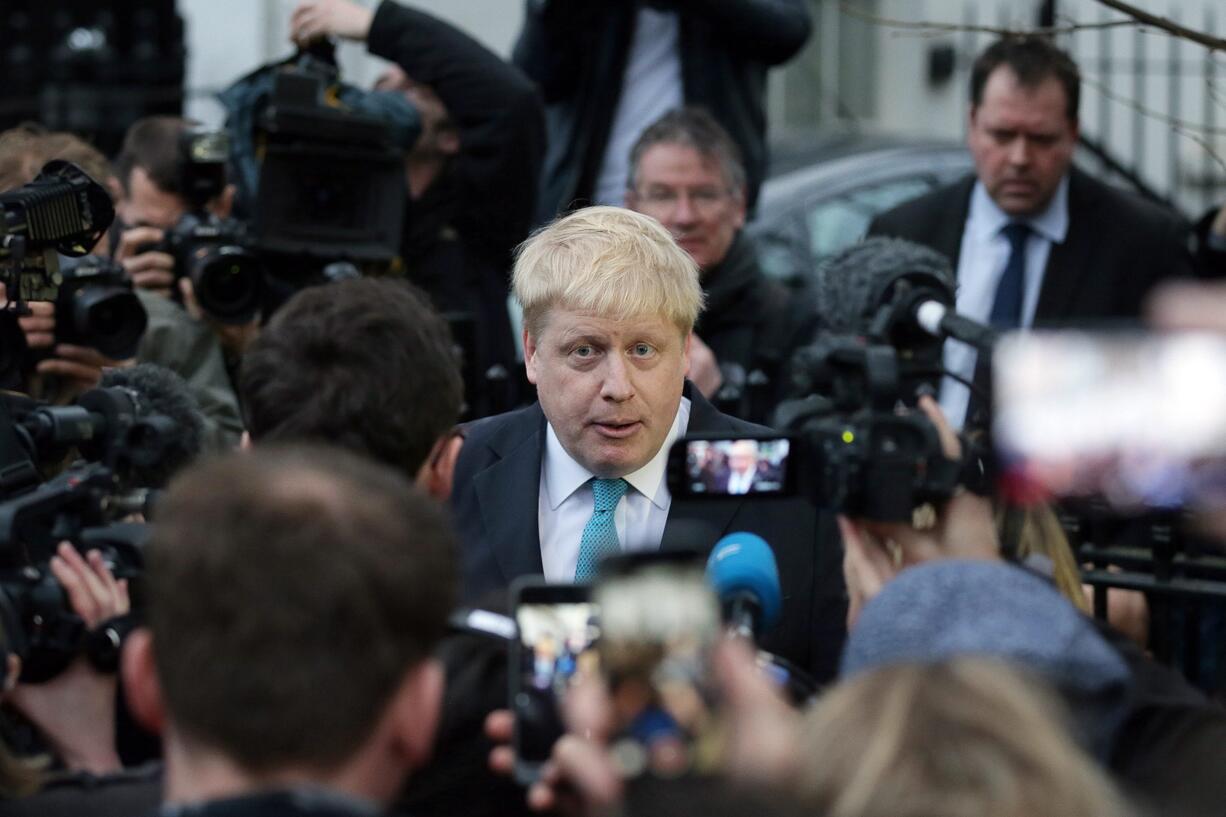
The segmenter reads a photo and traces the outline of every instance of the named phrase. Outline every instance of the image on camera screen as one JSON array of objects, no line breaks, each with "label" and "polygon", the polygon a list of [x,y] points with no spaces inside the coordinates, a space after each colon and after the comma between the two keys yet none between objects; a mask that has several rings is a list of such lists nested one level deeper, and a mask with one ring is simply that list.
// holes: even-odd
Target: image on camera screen
[{"label": "image on camera screen", "polygon": [[994,436],[1003,469],[1004,489],[1027,496],[1096,499],[1116,509],[1172,508],[1226,499],[1226,339],[1197,333],[1157,335],[1052,331],[1005,337],[997,347],[994,360],[995,396]]},{"label": "image on camera screen", "polygon": [[587,602],[568,603],[527,603],[518,605],[516,617],[522,645],[517,698],[514,708],[522,722],[520,752],[527,759],[544,759],[549,756],[554,742],[563,730],[558,706],[566,692],[582,675],[596,672],[598,659],[593,646],[599,632],[596,622],[595,605]]},{"label": "image on camera screen", "polygon": [[751,439],[733,440],[693,440],[688,443],[686,462],[688,480],[691,493],[716,495],[771,494],[781,493],[785,489],[790,441],[786,439],[763,440]]}]

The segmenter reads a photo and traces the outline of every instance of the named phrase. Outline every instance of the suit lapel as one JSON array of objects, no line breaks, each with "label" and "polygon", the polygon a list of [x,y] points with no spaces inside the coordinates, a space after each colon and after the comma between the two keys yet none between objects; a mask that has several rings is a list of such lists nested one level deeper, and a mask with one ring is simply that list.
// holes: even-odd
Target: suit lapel
[{"label": "suit lapel", "polygon": [[950,260],[951,268],[956,276],[959,264],[963,232],[969,210],[969,203],[975,180],[973,175],[949,188],[948,198],[932,209],[933,217],[930,238],[921,239],[921,243],[925,243],[944,255]]},{"label": "suit lapel", "polygon": [[[707,551],[719,537],[726,533],[744,500],[740,498],[698,502],[673,498],[661,541],[660,551],[692,550]],[[687,381],[684,394],[692,401],[687,434],[712,434],[734,432],[736,427],[725,416],[721,414]]]},{"label": "suit lapel", "polygon": [[474,476],[474,489],[491,548],[507,583],[521,575],[537,575],[543,573],[537,512],[542,458],[544,417],[538,403],[513,421],[514,425],[494,448],[500,459]]},{"label": "suit lapel", "polygon": [[1076,169],[1071,171],[1068,192],[1069,228],[1064,242],[1051,246],[1035,314],[1034,325],[1058,321],[1070,315],[1077,294],[1090,270],[1089,258],[1096,229],[1094,221],[1094,194]]}]

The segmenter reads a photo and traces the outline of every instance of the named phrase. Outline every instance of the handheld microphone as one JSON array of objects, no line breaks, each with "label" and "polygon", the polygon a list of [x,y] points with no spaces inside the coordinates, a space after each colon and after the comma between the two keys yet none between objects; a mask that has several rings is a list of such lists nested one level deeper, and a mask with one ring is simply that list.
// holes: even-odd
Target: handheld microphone
[{"label": "handheld microphone", "polygon": [[776,560],[770,547],[762,537],[749,532],[735,532],[725,536],[717,542],[708,559],[706,571],[707,579],[719,597],[729,631],[751,640],[772,627],[779,621],[782,611],[782,596]]},{"label": "handheld microphone", "polygon": [[912,310],[916,325],[931,335],[938,338],[952,338],[966,343],[974,347],[979,351],[990,351],[996,343],[998,333],[990,327],[954,312],[946,304],[932,300],[919,302]]}]

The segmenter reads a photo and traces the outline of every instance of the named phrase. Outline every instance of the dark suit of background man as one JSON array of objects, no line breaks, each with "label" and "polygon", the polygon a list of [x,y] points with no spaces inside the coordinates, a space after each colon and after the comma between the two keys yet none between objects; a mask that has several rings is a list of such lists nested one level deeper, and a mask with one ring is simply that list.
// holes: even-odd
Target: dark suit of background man
[{"label": "dark suit of background man", "polygon": [[[1071,58],[1044,38],[1020,37],[998,40],[980,55],[972,71],[968,139],[977,175],[918,198],[878,217],[869,228],[869,234],[897,236],[930,246],[949,257],[958,279],[958,312],[1003,329],[1137,317],[1146,294],[1159,279],[1191,274],[1186,224],[1177,214],[1090,178],[1070,165],[1078,133],[1079,72]],[[941,406],[952,422],[962,423],[969,403],[967,389],[947,377],[941,391]],[[975,354],[962,344],[946,342],[945,366],[969,378],[975,371]]]},{"label": "dark suit of background man", "polygon": [[521,251],[513,272],[513,290],[525,313],[524,349],[528,379],[538,386],[539,404],[472,423],[457,464],[453,503],[462,544],[462,596],[469,602],[524,575],[539,574],[558,582],[588,579],[601,556],[625,550],[709,549],[721,535],[738,530],[755,531],[770,543],[778,559],[784,597],[784,619],[763,644],[825,677],[832,675],[845,625],[838,543],[829,525],[819,528],[815,508],[800,499],[758,503],[745,497],[705,504],[671,497],[665,479],[666,454],[673,440],[689,431],[754,436],[765,430],[719,413],[686,381],[693,325],[702,304],[696,265],[656,220],[621,208],[593,207],[568,215],[532,238]]},{"label": "dark suit of background man", "polygon": [[525,25],[514,48],[513,61],[538,84],[544,97],[549,140],[538,211],[542,223],[578,204],[621,204],[629,150],[643,128],[666,112],[685,104],[707,107],[738,144],[748,171],[747,202],[752,211],[767,163],[765,95],[767,68],[787,61],[800,50],[812,28],[804,0],[526,0]]}]

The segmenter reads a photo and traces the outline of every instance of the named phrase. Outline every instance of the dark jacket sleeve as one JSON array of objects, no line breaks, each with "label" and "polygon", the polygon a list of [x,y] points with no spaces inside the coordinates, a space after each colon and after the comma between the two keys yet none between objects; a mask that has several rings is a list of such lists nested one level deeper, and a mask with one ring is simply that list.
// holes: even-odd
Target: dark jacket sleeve
[{"label": "dark jacket sleeve", "polygon": [[590,37],[598,35],[599,15],[606,12],[601,7],[602,3],[616,4],[622,0],[525,0],[524,25],[512,51],[512,60],[539,88],[546,103],[552,103],[569,96],[577,91],[583,72],[584,59],[590,46]]},{"label": "dark jacket sleeve", "polygon": [[804,0],[673,0],[678,10],[704,20],[716,34],[722,37],[726,49],[737,56],[770,65],[778,65],[792,58],[805,44],[811,34],[811,20]]},{"label": "dark jacket sleeve", "polygon": [[519,71],[460,30],[428,14],[386,0],[378,7],[367,39],[370,53],[395,61],[412,79],[433,87],[459,129],[461,149],[457,167],[463,200],[464,226],[476,227],[469,239],[480,237],[495,250],[509,250],[526,236],[531,226],[537,186],[545,147],[543,108],[534,85]]}]

